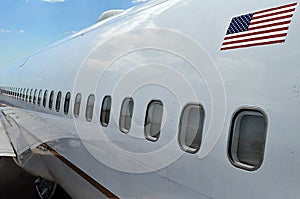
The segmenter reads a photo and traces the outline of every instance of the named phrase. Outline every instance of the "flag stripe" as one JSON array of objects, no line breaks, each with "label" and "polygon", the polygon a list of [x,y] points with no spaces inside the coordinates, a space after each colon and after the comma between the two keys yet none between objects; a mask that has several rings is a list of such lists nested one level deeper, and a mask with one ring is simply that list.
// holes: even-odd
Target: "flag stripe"
[{"label": "flag stripe", "polygon": [[264,39],[265,40],[252,41],[246,42],[235,44],[223,45],[222,48],[227,47],[238,47],[242,45],[255,44],[255,43],[268,42],[281,40],[285,40],[285,37],[280,37],[278,38]]},{"label": "flag stripe", "polygon": [[262,23],[271,22],[272,21],[284,19],[291,18],[293,17],[293,14],[288,15],[279,17],[277,17],[266,19],[259,21],[252,22],[251,21],[250,26],[253,25],[259,24]]},{"label": "flag stripe", "polygon": [[227,45],[232,44],[241,43],[253,41],[268,39],[281,37],[285,37],[287,34],[288,33],[284,33],[280,34],[270,35],[267,36],[255,37],[247,39],[236,40],[234,41],[224,42],[223,45]]},{"label": "flag stripe", "polygon": [[245,34],[234,35],[232,36],[228,35],[230,36],[226,36],[225,40],[233,39],[238,38],[254,35],[269,33],[273,32],[286,31],[288,30],[288,27],[280,27],[282,28],[277,28],[264,30],[260,31],[254,31],[242,32]]},{"label": "flag stripe", "polygon": [[285,39],[281,40],[274,41],[264,42],[249,44],[242,45],[238,46],[226,47],[221,48],[221,50],[230,50],[238,48],[242,48],[251,47],[257,46],[268,45],[280,43],[284,43],[285,41]]},{"label": "flag stripe", "polygon": [[223,44],[226,42],[231,42],[239,40],[251,39],[256,38],[268,36],[280,34],[285,34],[289,31],[280,31],[276,32],[273,32],[261,34],[253,35],[249,36],[245,36],[233,39],[226,39]]},{"label": "flag stripe", "polygon": [[[254,19],[250,21],[252,22],[255,22],[264,20],[274,18],[275,16],[272,16],[263,18],[258,19]],[[293,12],[288,12],[283,14],[277,15],[276,15],[276,17],[280,17],[285,16],[292,15],[295,13]]]},{"label": "flag stripe", "polygon": [[262,13],[276,10],[284,8],[293,7],[291,6],[295,6],[298,4],[296,2],[291,4],[281,6],[274,8],[272,8],[264,10],[257,12],[255,13],[258,14]]},{"label": "flag stripe", "polygon": [[256,13],[258,12],[252,13],[256,15],[256,17],[262,16],[268,14],[273,14],[280,11],[284,11],[287,12],[293,8],[297,8],[296,7],[295,5],[294,7],[292,7],[281,9],[276,10],[267,12],[259,13],[260,14]]},{"label": "flag stripe", "polygon": [[274,23],[275,24],[286,22],[288,22],[292,19],[290,18],[287,19],[277,20],[269,22],[262,23],[253,25],[250,24],[248,28],[248,30],[252,30],[250,29],[255,28],[263,26],[272,27]]},{"label": "flag stripe", "polygon": [[295,8],[291,9],[290,9],[286,11],[281,11],[273,13],[263,15],[259,16],[255,16],[256,13],[254,13],[254,15],[252,19],[254,20],[255,19],[263,18],[272,16],[282,14],[289,12],[294,12],[295,10]]},{"label": "flag stripe", "polygon": [[264,25],[251,28],[247,29],[250,30],[254,30],[264,28],[275,26],[282,25],[290,24],[291,20],[287,21],[281,22],[270,24]]}]

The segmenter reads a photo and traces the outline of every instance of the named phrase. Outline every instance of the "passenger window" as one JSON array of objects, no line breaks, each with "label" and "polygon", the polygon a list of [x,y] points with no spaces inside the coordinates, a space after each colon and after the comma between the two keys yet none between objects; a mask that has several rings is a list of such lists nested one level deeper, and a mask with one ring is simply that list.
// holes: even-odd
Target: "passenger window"
[{"label": "passenger window", "polygon": [[55,108],[58,113],[60,109],[61,97],[62,93],[59,91],[57,95],[56,101],[56,105]]},{"label": "passenger window", "polygon": [[32,99],[33,89],[30,90],[29,103],[32,103]]},{"label": "passenger window", "polygon": [[160,135],[161,129],[162,120],[163,114],[163,105],[161,101],[154,100],[156,101],[151,101],[148,105],[146,113],[146,115],[144,127],[144,133],[147,140],[154,142],[158,140]]},{"label": "passenger window", "polygon": [[74,115],[77,119],[79,117],[80,109],[81,102],[82,96],[79,92],[76,96],[74,106]]},{"label": "passenger window", "polygon": [[37,89],[34,90],[33,100],[33,104],[36,104],[37,94]]},{"label": "passenger window", "polygon": [[258,169],[262,164],[264,156],[266,138],[267,130],[267,119],[265,115],[261,112],[257,110],[242,110],[234,115],[231,128],[229,140],[228,155],[229,153],[230,160],[234,166],[247,170],[253,171]]},{"label": "passenger window", "polygon": [[49,105],[48,105],[50,110],[52,110],[53,106],[54,95],[54,91],[52,90],[50,94],[49,101]]},{"label": "passenger window", "polygon": [[189,105],[185,106],[181,114],[179,128],[179,135],[178,140],[180,148],[184,151],[193,154],[197,152],[200,148],[202,140],[204,121],[205,115],[204,110],[201,105],[197,104],[187,104]]},{"label": "passenger window", "polygon": [[25,96],[26,90],[24,87],[22,95],[22,100],[24,101],[25,100]]},{"label": "passenger window", "polygon": [[40,106],[41,105],[42,93],[42,88],[39,92],[38,97],[38,105]]},{"label": "passenger window", "polygon": [[65,97],[64,110],[65,115],[68,115],[69,111],[70,100],[71,98],[71,93],[69,92],[68,91]]},{"label": "passenger window", "polygon": [[46,107],[47,101],[48,92],[49,91],[45,90],[43,100],[43,107]]},{"label": "passenger window", "polygon": [[107,127],[109,123],[110,118],[111,104],[111,96],[105,96],[102,103],[100,118],[100,122],[103,127]]},{"label": "passenger window", "polygon": [[27,102],[29,97],[29,89],[26,89],[25,101]]},{"label": "passenger window", "polygon": [[90,94],[87,101],[86,110],[86,114],[85,112],[86,120],[89,122],[91,122],[93,117],[94,105],[95,101],[95,97],[92,93],[91,96]]},{"label": "passenger window", "polygon": [[120,131],[124,133],[128,133],[131,127],[132,119],[133,114],[134,102],[132,98],[127,98],[123,100],[120,113],[119,125]]},{"label": "passenger window", "polygon": [[22,98],[21,97],[22,89],[20,87],[18,90],[18,99]]}]

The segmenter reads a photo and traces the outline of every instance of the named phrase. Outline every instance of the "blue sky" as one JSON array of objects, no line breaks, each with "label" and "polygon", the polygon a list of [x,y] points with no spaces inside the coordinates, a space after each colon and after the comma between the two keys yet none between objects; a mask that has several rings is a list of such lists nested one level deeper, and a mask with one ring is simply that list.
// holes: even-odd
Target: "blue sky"
[{"label": "blue sky", "polygon": [[145,0],[1,0],[0,9],[0,67],[11,63],[23,57],[49,45],[75,32],[94,24],[103,11],[111,9],[125,9]]}]

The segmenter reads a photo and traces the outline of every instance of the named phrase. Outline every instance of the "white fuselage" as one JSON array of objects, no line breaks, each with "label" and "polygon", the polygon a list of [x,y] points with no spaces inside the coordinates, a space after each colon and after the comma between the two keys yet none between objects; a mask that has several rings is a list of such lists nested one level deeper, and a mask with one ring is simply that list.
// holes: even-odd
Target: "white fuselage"
[{"label": "white fuselage", "polygon": [[[232,17],[251,12],[289,3],[281,0],[269,1],[236,1],[160,0],[127,10],[121,14],[100,22],[89,28],[27,58],[23,61],[2,69],[0,75],[1,88],[21,89],[30,90],[26,101],[15,95],[1,94],[0,101],[11,106],[3,111],[8,120],[6,126],[11,141],[17,154],[18,163],[31,173],[56,181],[74,198],[92,198],[109,197],[132,198],[297,198],[300,194],[300,169],[300,144],[299,139],[300,119],[300,48],[299,44],[300,22],[299,12],[295,12],[285,43],[224,51],[220,50],[227,29]],[[235,113],[242,109],[262,111],[267,121],[266,138],[263,160],[260,167],[252,171],[232,164],[228,152],[231,127]],[[181,113],[187,104],[202,105],[205,115],[200,149],[195,153],[184,152],[178,142]],[[148,105],[152,100],[160,101],[163,106],[162,124],[159,138],[155,143],[146,139],[144,133],[145,117]],[[120,129],[120,116],[123,100],[130,97],[134,102],[132,121],[129,132],[123,134]],[[107,128],[101,125],[100,118],[102,103],[105,96],[111,96],[111,113]],[[91,122],[87,117],[88,98],[91,94],[95,96]],[[78,119],[74,115],[75,97],[79,92],[82,96]],[[33,103],[35,89],[42,90],[41,106]],[[69,110],[65,115],[64,104],[67,92],[71,94]],[[55,105],[58,92],[61,92],[62,100],[57,113]],[[50,91],[54,91],[53,109],[48,109]],[[48,92],[44,108],[43,99],[46,89]]]}]

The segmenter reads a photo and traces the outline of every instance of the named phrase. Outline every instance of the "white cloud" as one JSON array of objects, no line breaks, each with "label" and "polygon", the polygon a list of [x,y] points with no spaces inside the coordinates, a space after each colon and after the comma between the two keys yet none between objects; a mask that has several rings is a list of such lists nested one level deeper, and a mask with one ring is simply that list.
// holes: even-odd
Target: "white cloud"
[{"label": "white cloud", "polygon": [[132,0],[132,3],[136,3],[145,2],[148,0]]},{"label": "white cloud", "polygon": [[43,0],[41,1],[52,3],[64,2],[66,0]]},{"label": "white cloud", "polygon": [[24,33],[26,32],[22,29],[18,31],[20,32],[19,33],[23,34]]},{"label": "white cloud", "polygon": [[12,31],[4,29],[0,29],[0,33],[10,33]]}]

